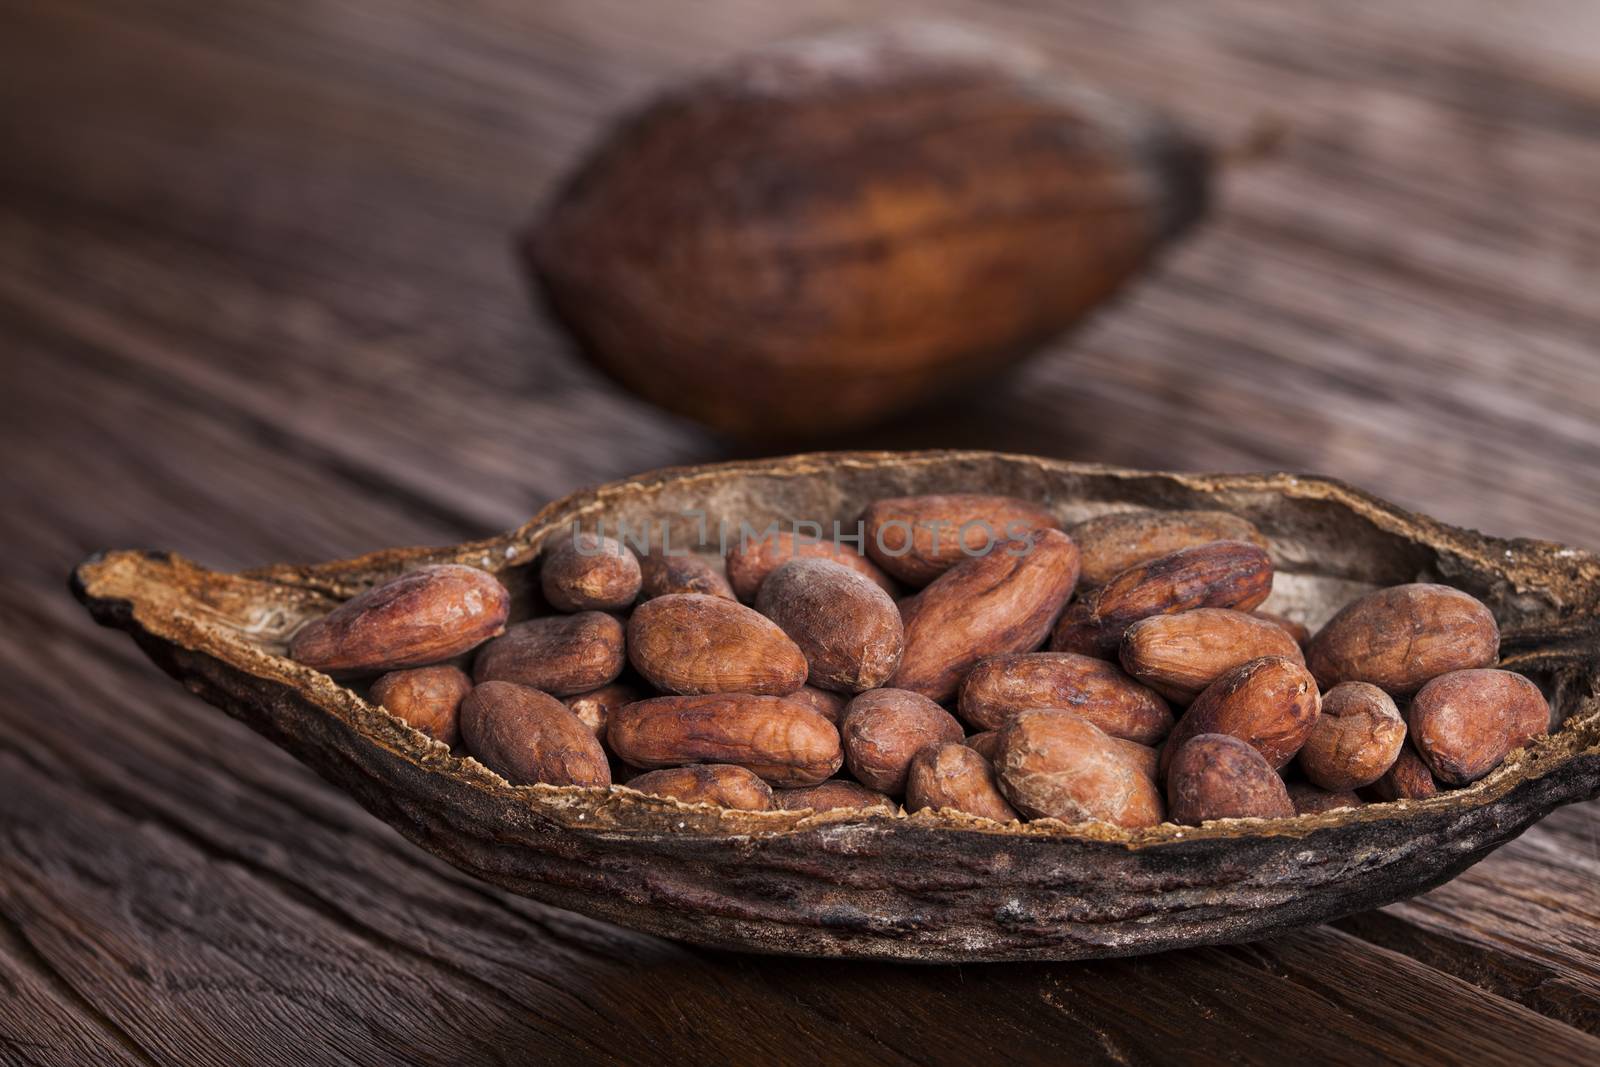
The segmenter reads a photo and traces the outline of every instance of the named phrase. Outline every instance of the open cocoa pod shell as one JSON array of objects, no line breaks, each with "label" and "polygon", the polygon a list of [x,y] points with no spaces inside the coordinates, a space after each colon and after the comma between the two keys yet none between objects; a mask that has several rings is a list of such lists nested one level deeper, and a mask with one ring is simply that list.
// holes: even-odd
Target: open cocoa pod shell
[{"label": "open cocoa pod shell", "polygon": [[[548,506],[520,530],[446,549],[393,549],[342,562],[221,574],[168,554],[116,551],[89,558],[73,574],[73,589],[99,622],[128,631],[153,660],[203,698],[240,718],[347,791],[412,841],[470,873],[517,893],[653,933],[718,947],[806,955],[940,961],[1090,958],[1250,940],[1382,905],[1441,884],[1558,806],[1596,796],[1600,782],[1600,558],[1550,543],[1492,538],[1419,517],[1334,481],[1278,474],[1213,476],[1141,472],[982,452],[824,454],[660,471],[569,496]],[[840,521],[848,527],[871,499],[933,492],[1003,492],[1043,503],[1066,525],[1100,513],[1135,508],[1223,509],[1250,519],[1267,535],[1279,574],[1269,608],[1318,626],[1351,597],[1376,586],[1422,580],[1456,585],[1485,601],[1503,629],[1502,665],[1532,677],[1550,697],[1559,724],[1474,785],[1431,797],[1273,820],[1228,820],[1197,828],[1166,825],[1139,831],[1044,821],[1005,825],[957,814],[723,810],[615,789],[511,785],[472,759],[458,756],[324,674],[284,658],[287,639],[302,622],[372,584],[419,565],[454,561],[493,571],[524,601],[540,548],[573,525],[663,523],[676,544],[690,544],[700,522]]]}]

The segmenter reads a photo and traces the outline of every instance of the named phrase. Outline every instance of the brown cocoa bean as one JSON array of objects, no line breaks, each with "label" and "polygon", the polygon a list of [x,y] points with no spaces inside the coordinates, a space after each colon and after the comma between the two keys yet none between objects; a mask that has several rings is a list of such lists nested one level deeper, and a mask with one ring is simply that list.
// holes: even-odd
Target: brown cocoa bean
[{"label": "brown cocoa bean", "polygon": [[1257,749],[1234,736],[1204,732],[1185,740],[1172,759],[1166,776],[1169,820],[1183,825],[1198,825],[1207,821],[1234,818],[1286,818],[1297,814],[1282,780]]},{"label": "brown cocoa bean", "polygon": [[797,810],[810,809],[818,812],[839,809],[855,809],[894,815],[898,810],[898,805],[889,797],[851,781],[840,779],[831,779],[814,786],[773,790],[774,805],[781,810]]},{"label": "brown cocoa bean", "polygon": [[1102,624],[1092,618],[1093,603],[1083,600],[1078,600],[1069,605],[1062,614],[1052,634],[1050,651],[1073,653],[1113,661],[1117,660],[1121,636],[1127,627],[1114,624]]},{"label": "brown cocoa bean", "polygon": [[1160,772],[1164,778],[1177,751],[1188,739],[1203,734],[1227,734],[1238,738],[1260,751],[1274,771],[1286,765],[1304,744],[1320,714],[1320,697],[1314,680],[1303,665],[1280,657],[1265,657],[1232,668],[1199,695],[1176,724],[1163,749]]},{"label": "brown cocoa bean", "polygon": [[773,622],[749,607],[722,598],[698,594],[673,594],[645,601],[634,610],[627,624],[627,651],[634,668],[656,689],[677,695],[723,692],[784,695],[799,689],[806,681],[808,666],[802,650]]},{"label": "brown cocoa bean", "polygon": [[1100,821],[1126,828],[1152,827],[1162,820],[1162,799],[1155,783],[1113,740],[1088,721],[1069,711],[1039,710],[1020,714],[1002,730],[995,767],[1000,791],[1015,808],[1031,818],[1054,818],[1069,823]]},{"label": "brown cocoa bean", "polygon": [[1345,682],[1334,687],[1322,696],[1321,713],[1297,756],[1298,765],[1313,784],[1330,791],[1345,791],[1372,784],[1394,764],[1406,740],[1407,727],[1393,700],[1380,688],[1364,682]]},{"label": "brown cocoa bean", "polygon": [[743,532],[727,550],[725,560],[728,581],[739,599],[748,602],[754,600],[762,583],[771,572],[784,563],[797,558],[817,558],[828,559],[858,572],[870,579],[892,597],[897,591],[891,578],[857,550],[833,537],[809,538],[790,532],[758,532],[747,537]]},{"label": "brown cocoa bean", "polygon": [[462,702],[459,715],[461,736],[465,749],[481,763],[514,784],[606,786],[611,782],[609,767],[599,740],[570,710],[548,694],[522,685],[501,681],[488,681],[475,686]]},{"label": "brown cocoa bean", "polygon": [[621,541],[587,532],[576,532],[569,536],[562,536],[547,554],[540,571],[541,589],[546,601],[555,609],[565,612],[620,610],[631,605],[640,592],[642,577],[639,559]]},{"label": "brown cocoa bean", "polygon": [[333,674],[376,673],[437,663],[468,651],[502,631],[509,611],[510,598],[504,586],[490,574],[472,567],[451,564],[422,567],[360,593],[326,615],[306,623],[295,634],[288,647],[289,657],[306,666]]},{"label": "brown cocoa bean", "polygon": [[983,494],[945,494],[881,499],[870,504],[862,514],[864,551],[877,565],[892,576],[914,587],[923,587],[958,562],[984,555],[1003,542],[1020,539],[1034,530],[1059,528],[1059,522],[1043,506],[1014,497]]},{"label": "brown cocoa bean", "polygon": [[1302,650],[1286,630],[1269,621],[1231,609],[1203,608],[1148,617],[1129,625],[1121,638],[1119,659],[1127,673],[1172,701],[1187,704],[1228,669],[1253,659],[1274,655],[1303,664]]},{"label": "brown cocoa bean", "polygon": [[629,788],[648,794],[672,798],[687,804],[705,803],[738,810],[763,811],[772,807],[772,789],[765,781],[745,768],[730,764],[698,764],[650,771],[629,779],[626,784]]},{"label": "brown cocoa bean", "polygon": [[997,754],[1000,735],[1000,730],[988,730],[967,736],[963,743],[977,752],[993,764]]},{"label": "brown cocoa bean", "polygon": [[1311,638],[1311,632],[1305,625],[1281,614],[1256,609],[1250,613],[1257,618],[1265,620],[1284,629],[1303,651]]},{"label": "brown cocoa bean", "polygon": [[843,763],[839,733],[833,725],[804,705],[781,697],[734,693],[658,697],[630,704],[613,711],[606,738],[614,754],[632,766],[652,768],[699,763],[726,763],[745,767],[771,784],[787,786],[814,785],[830,777]]},{"label": "brown cocoa bean", "polygon": [[900,604],[906,639],[901,664],[890,684],[940,701],[952,697],[964,675],[980,660],[999,654],[1030,651],[1042,643],[1077,579],[1077,551],[1071,540],[1057,530],[1038,530],[1023,539],[1003,543],[987,556],[969,559],[952,566],[915,597]]},{"label": "brown cocoa bean", "polygon": [[977,730],[1000,730],[1021,711],[1052,708],[1075,712],[1111,736],[1148,744],[1159,742],[1171,729],[1174,719],[1165,701],[1152,690],[1129,677],[1113,663],[1069,653],[1043,652],[993,656],[977,664],[961,684],[958,713]]},{"label": "brown cocoa bean", "polygon": [[807,685],[787,695],[787,699],[803,704],[836,725],[841,722],[849,701],[848,696]]},{"label": "brown cocoa bean", "polygon": [[782,564],[763,581],[756,599],[756,609],[777,624],[801,650],[808,664],[807,681],[813,686],[852,694],[883,686],[899,666],[905,637],[898,608],[887,592],[859,573],[827,559],[795,559]]},{"label": "brown cocoa bean", "polygon": [[1287,792],[1296,814],[1312,814],[1362,806],[1364,802],[1355,791],[1330,791],[1305,782],[1291,782],[1286,784]]},{"label": "brown cocoa bean", "polygon": [[1307,663],[1324,690],[1345,681],[1366,681],[1397,697],[1414,693],[1431,679],[1454,670],[1485,667],[1497,661],[1499,634],[1495,618],[1483,604],[1465,592],[1439,584],[1415,583],[1376,590],[1348,604],[1314,636],[1307,649]]},{"label": "brown cocoa bean", "polygon": [[1155,747],[1108,735],[1113,748],[1121,753],[1153,781],[1159,781],[1159,768],[1160,750]]},{"label": "brown cocoa bean", "polygon": [[895,796],[903,793],[909,764],[917,751],[930,744],[961,741],[965,734],[959,722],[944,709],[930,699],[909,691],[887,688],[868,691],[854,698],[848,706],[841,727],[846,766],[856,778],[870,788]]},{"label": "brown cocoa bean", "polygon": [[574,714],[600,738],[604,739],[610,716],[618,707],[644,699],[645,695],[633,686],[623,683],[613,683],[596,689],[563,697],[562,701]]},{"label": "brown cocoa bean", "polygon": [[945,743],[926,746],[914,756],[908,768],[906,784],[906,809],[912,812],[928,809],[951,809],[1003,823],[1017,821],[1020,817],[998,790],[990,761],[962,743]]},{"label": "brown cocoa bean", "polygon": [[1217,541],[1245,541],[1267,549],[1267,541],[1251,522],[1226,512],[1199,510],[1121,512],[1099,516],[1074,525],[1067,531],[1079,545],[1083,557],[1079,584],[1086,588],[1100,586],[1127,569],[1182,549]]},{"label": "brown cocoa bean", "polygon": [[454,746],[459,739],[458,712],[460,703],[473,686],[470,678],[458,668],[450,665],[437,665],[385,673],[373,682],[370,692],[371,700],[402,719],[415,729],[447,745]]},{"label": "brown cocoa bean", "polygon": [[1087,621],[1123,631],[1142,618],[1208,607],[1247,611],[1260,605],[1270,593],[1274,571],[1271,559],[1259,545],[1238,541],[1217,541],[1174,551],[1118,573],[1094,594]]},{"label": "brown cocoa bean", "polygon": [[1407,714],[1412,742],[1436,779],[1451,785],[1463,785],[1479,779],[1500,765],[1510,752],[1549,732],[1550,708],[1539,688],[1524,676],[1500,669],[1465,669],[1444,674],[1426,683],[1415,697]]},{"label": "brown cocoa bean", "polygon": [[1403,747],[1393,766],[1365,791],[1373,799],[1379,801],[1391,801],[1405,799],[1425,799],[1438,794],[1439,788],[1426,764],[1411,746]]},{"label": "brown cocoa bean", "polygon": [[641,599],[651,599],[669,594],[692,593],[734,599],[734,592],[723,574],[721,565],[696,555],[671,555],[663,553],[650,553],[640,558],[641,578]]},{"label": "brown cocoa bean", "polygon": [[613,616],[600,612],[583,612],[572,615],[544,616],[513,625],[504,634],[488,643],[477,655],[474,666],[475,682],[504,681],[525,685],[559,697],[594,690],[613,682],[625,665],[623,625]]}]

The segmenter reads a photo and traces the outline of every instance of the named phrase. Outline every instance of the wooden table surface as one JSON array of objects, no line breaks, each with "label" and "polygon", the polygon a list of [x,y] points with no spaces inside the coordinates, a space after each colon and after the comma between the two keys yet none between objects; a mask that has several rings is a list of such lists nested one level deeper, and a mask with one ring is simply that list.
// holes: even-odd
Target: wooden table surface
[{"label": "wooden table surface", "polygon": [[668,76],[782,34],[927,9],[1028,38],[1083,75],[1165,106],[1225,140],[1270,111],[1294,127],[1278,160],[1230,174],[1216,217],[1115,309],[982,397],[830,446],[983,446],[1137,466],[1324,471],[1455,523],[1600,548],[1600,7],[1582,0],[1378,2],[1267,0],[979,3],[517,0],[0,0],[0,545],[5,559],[0,663],[0,1062],[97,1064],[507,1061],[1094,1062],[1600,1063],[1600,811],[1594,803],[1560,811],[1446,887],[1382,911],[1264,943],[1091,964],[920,968],[748,957],[689,949],[509,896],[427,857],[266,742],[169,683],[121,636],[96,630],[63,588],[69,566],[102,546],[168,547],[220,568],[339,557],[400,543],[448,543],[519,523],[542,502],[579,486],[650,468],[741,455],[741,446],[644,407],[581,366],[527,301],[508,240],[611,115]]}]

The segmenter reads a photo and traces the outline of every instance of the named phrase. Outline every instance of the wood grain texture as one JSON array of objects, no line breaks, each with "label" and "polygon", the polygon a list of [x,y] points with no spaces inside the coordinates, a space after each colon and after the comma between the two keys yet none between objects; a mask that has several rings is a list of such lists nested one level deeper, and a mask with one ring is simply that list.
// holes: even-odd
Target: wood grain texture
[{"label": "wood grain texture", "polygon": [[1163,105],[1225,139],[1268,110],[1294,128],[1277,161],[1229,175],[1216,219],[1112,312],[969,403],[830,445],[996,447],[1147,467],[1317,469],[1456,523],[1595,546],[1600,509],[1600,288],[1599,20],[1589,4],[1296,0],[1025,4],[711,0],[679,5],[334,0],[316,4],[0,0],[0,402],[3,667],[0,671],[0,1060],[24,1062],[365,1062],[656,1057],[915,1062],[977,1056],[1001,1044],[1022,1060],[1435,1062],[1595,1059],[1597,805],[1559,813],[1440,891],[1330,929],[1250,947],[1083,966],[904,968],[763,960],[690,951],[486,890],[423,856],[256,737],[175,689],[66,602],[61,577],[85,552],[117,543],[172,548],[218,566],[332,558],[403,542],[444,543],[509,526],[573,487],[665,464],[723,458],[739,446],[658,414],[598,380],[530,308],[508,242],[610,116],[665,78],[786,32],[930,10],[1026,37],[1084,76]]}]

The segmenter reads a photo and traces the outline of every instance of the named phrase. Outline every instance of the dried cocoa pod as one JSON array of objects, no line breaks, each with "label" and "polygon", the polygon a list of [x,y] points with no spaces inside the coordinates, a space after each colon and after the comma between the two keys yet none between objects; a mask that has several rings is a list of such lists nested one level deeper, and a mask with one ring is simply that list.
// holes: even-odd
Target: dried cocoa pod
[{"label": "dried cocoa pod", "polygon": [[787,699],[804,704],[811,709],[836,725],[841,722],[849,701],[848,696],[807,685],[787,695]]},{"label": "dried cocoa pod", "polygon": [[774,805],[781,810],[795,810],[810,809],[818,812],[839,809],[856,809],[892,815],[898,811],[898,805],[889,797],[854,782],[842,779],[832,779],[813,786],[773,790]]},{"label": "dried cocoa pod", "polygon": [[1176,752],[1188,739],[1203,734],[1227,734],[1238,738],[1260,751],[1274,771],[1288,764],[1304,743],[1320,715],[1320,697],[1314,680],[1304,666],[1282,657],[1266,657],[1233,667],[1199,695],[1176,724],[1162,751],[1160,772],[1164,779]]},{"label": "dried cocoa pod", "polygon": [[644,699],[645,695],[633,686],[625,683],[614,683],[595,689],[564,697],[561,702],[600,738],[604,739],[610,716],[618,707]]},{"label": "dried cocoa pod", "polygon": [[673,555],[662,553],[651,553],[640,557],[641,579],[640,597],[644,600],[677,593],[695,593],[734,600],[734,594],[719,565],[697,555]]},{"label": "dried cocoa pod", "polygon": [[1226,734],[1204,733],[1189,738],[1179,747],[1170,764],[1167,775],[1168,818],[1183,825],[1198,825],[1207,821],[1231,818],[1286,818],[1297,814],[1282,780],[1256,748],[1235,737]]},{"label": "dried cocoa pod", "polygon": [[1471,595],[1446,585],[1416,583],[1378,589],[1348,604],[1315,635],[1307,649],[1307,663],[1324,690],[1345,681],[1366,681],[1395,696],[1411,695],[1433,678],[1454,670],[1485,667],[1496,662],[1500,637],[1497,624],[1487,607]]},{"label": "dried cocoa pod", "polygon": [[1523,675],[1499,669],[1465,669],[1443,674],[1424,685],[1413,700],[1407,716],[1412,742],[1436,779],[1451,785],[1463,785],[1479,779],[1500,765],[1510,752],[1549,731],[1550,707],[1537,686]]},{"label": "dried cocoa pod", "polygon": [[1265,550],[1254,544],[1238,541],[1217,541],[1178,550],[1115,574],[1093,597],[1088,620],[1105,627],[1125,629],[1132,623],[1154,615],[1174,613],[1207,607],[1230,608],[1245,612],[1258,606],[1270,595],[1274,568]]},{"label": "dried cocoa pod", "polygon": [[627,705],[614,711],[607,732],[607,743],[620,760],[636,767],[653,768],[699,763],[726,763],[745,767],[771,784],[783,786],[809,786],[828,779],[843,763],[839,733],[833,725],[804,705],[781,697],[730,692],[702,695],[657,697]]},{"label": "dried cocoa pod", "polygon": [[544,616],[516,624],[479,651],[474,664],[474,680],[480,684],[490,681],[505,681],[525,685],[558,697],[591,691],[614,681],[625,665],[623,625],[613,616],[600,612],[583,612],[572,615]]},{"label": "dried cocoa pod", "polygon": [[1305,782],[1291,782],[1286,784],[1287,793],[1296,814],[1312,814],[1363,806],[1364,802],[1355,791],[1330,791]]},{"label": "dried cocoa pod", "polygon": [[1119,659],[1126,672],[1163,696],[1178,703],[1188,703],[1228,669],[1253,659],[1276,655],[1303,664],[1302,650],[1285,629],[1248,613],[1218,608],[1202,608],[1144,618],[1130,625],[1121,636]]},{"label": "dried cocoa pod", "polygon": [[812,435],[873,420],[967,382],[984,380],[1099,304],[1202,212],[1211,166],[1208,152],[1162,117],[1082,88],[1050,82],[1037,55],[957,30],[920,25],[888,30],[854,30],[778,45],[663,95],[595,150],[521,246],[550,306],[601,368],[651,401],[725,430],[761,437]]},{"label": "dried cocoa pod", "polygon": [[575,532],[569,537],[560,538],[548,553],[540,569],[541,589],[546,601],[557,610],[567,612],[620,610],[631,605],[640,592],[642,577],[639,559],[619,540],[585,532]]},{"label": "dried cocoa pod", "polygon": [[825,537],[818,539],[799,536],[791,532],[777,532],[758,537],[741,537],[729,546],[725,558],[728,579],[739,600],[753,602],[766,578],[781,565],[794,559],[811,558],[827,559],[858,572],[871,580],[892,597],[897,591],[893,580],[866,557],[843,541]]},{"label": "dried cocoa pod", "polygon": [[958,709],[961,718],[977,730],[1000,730],[1022,710],[1061,709],[1077,713],[1109,735],[1145,744],[1158,743],[1171,729],[1174,719],[1166,702],[1157,693],[1129,677],[1113,663],[1070,653],[1042,652],[993,656],[978,663],[961,684]]},{"label": "dried cocoa pod", "polygon": [[906,639],[900,666],[890,683],[892,687],[912,690],[937,701],[951,698],[964,675],[978,662],[993,655],[1034,650],[1043,642],[1077,580],[1077,551],[1070,539],[1057,530],[1038,530],[1022,539],[1003,543],[987,556],[970,559],[951,567],[915,597],[900,604]]},{"label": "dried cocoa pod", "polygon": [[852,775],[868,787],[890,795],[903,794],[909,764],[918,751],[929,744],[961,741],[965,734],[958,721],[934,701],[915,693],[898,689],[883,688],[862,693],[850,702],[840,728],[847,766]]},{"label": "dried cocoa pod", "polygon": [[1162,800],[1156,784],[1113,740],[1088,721],[1071,712],[1052,710],[1022,712],[1002,732],[995,766],[1000,790],[1016,809],[1031,818],[1054,818],[1069,823],[1100,821],[1127,828],[1151,827],[1162,821]]},{"label": "dried cocoa pod", "polygon": [[971,748],[961,743],[945,743],[926,746],[914,756],[908,768],[906,784],[906,809],[912,812],[928,809],[951,809],[1001,822],[1019,821],[1018,814],[999,792],[990,762]]},{"label": "dried cocoa pod", "polygon": [[1114,624],[1101,624],[1092,618],[1092,601],[1078,600],[1069,605],[1062,614],[1052,634],[1050,651],[1073,653],[1113,661],[1117,660],[1122,634],[1127,627]]},{"label": "dried cocoa pod", "polygon": [[988,553],[995,545],[1023,537],[1037,529],[1059,529],[1059,522],[1041,505],[1014,497],[985,494],[942,494],[880,499],[868,505],[862,516],[864,551],[883,571],[913,587],[923,587],[955,564]]},{"label": "dried cocoa pod", "polygon": [[472,567],[450,564],[421,567],[360,593],[326,615],[306,623],[295,634],[288,647],[289,657],[306,666],[337,675],[387,671],[432,664],[468,651],[502,631],[509,611],[510,598],[504,586],[490,574]]},{"label": "dried cocoa pod", "polygon": [[1265,549],[1269,545],[1258,529],[1247,520],[1226,512],[1211,510],[1113,512],[1071,526],[1067,531],[1078,544],[1082,554],[1081,587],[1099,587],[1127,569],[1182,549],[1217,541],[1245,541]]},{"label": "dried cocoa pod", "polygon": [[609,766],[599,740],[570,710],[546,693],[510,682],[490,681],[476,685],[462,702],[460,709],[461,740],[470,755],[514,784],[608,786],[611,781]]},{"label": "dried cocoa pod", "polygon": [[470,678],[458,668],[450,665],[437,665],[385,673],[373,682],[370,693],[371,700],[407,722],[410,726],[447,745],[454,746],[459,739],[458,712],[460,703],[473,686]]},{"label": "dried cocoa pod", "polygon": [[977,752],[992,764],[996,758],[1000,736],[1000,730],[988,730],[967,736],[963,743]]},{"label": "dried cocoa pod", "polygon": [[1274,624],[1285,630],[1303,651],[1311,638],[1311,632],[1305,625],[1281,614],[1256,609],[1250,613],[1257,618],[1265,620]]},{"label": "dried cocoa pod", "polygon": [[1394,702],[1382,689],[1364,682],[1345,682],[1334,687],[1322,696],[1320,715],[1297,756],[1298,765],[1313,784],[1330,791],[1346,791],[1375,783],[1394,763],[1405,743],[1407,727]]},{"label": "dried cocoa pod", "polygon": [[748,607],[729,600],[700,594],[672,594],[643,602],[634,610],[627,623],[627,652],[632,665],[653,687],[666,693],[687,694],[722,692],[780,695],[794,692],[806,682],[808,666],[802,650],[772,621]]},{"label": "dried cocoa pod", "polygon": [[1427,765],[1412,747],[1408,745],[1403,747],[1393,766],[1365,791],[1372,799],[1379,801],[1391,801],[1405,799],[1423,799],[1436,795],[1440,790]]},{"label": "dried cocoa pod", "polygon": [[883,686],[899,666],[904,640],[900,613],[894,601],[878,586],[858,572],[827,559],[795,559],[782,564],[763,581],[756,599],[756,609],[777,624],[801,650],[808,662],[808,684],[824,689],[854,693]]},{"label": "dried cocoa pod", "polygon": [[772,808],[772,789],[765,781],[745,768],[730,764],[698,764],[650,771],[627,780],[627,787],[644,793],[672,798],[684,803],[706,803],[732,809],[758,811]]}]

